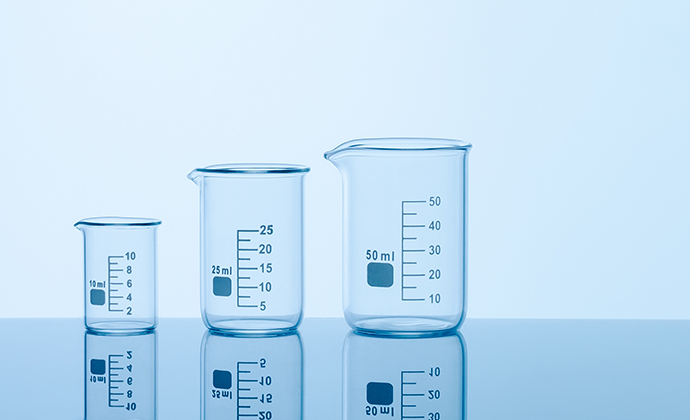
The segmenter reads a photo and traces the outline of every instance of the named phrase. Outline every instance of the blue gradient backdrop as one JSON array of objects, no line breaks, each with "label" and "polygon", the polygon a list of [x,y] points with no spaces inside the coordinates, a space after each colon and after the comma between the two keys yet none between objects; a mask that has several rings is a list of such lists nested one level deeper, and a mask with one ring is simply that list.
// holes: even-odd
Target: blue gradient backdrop
[{"label": "blue gradient backdrop", "polygon": [[352,137],[423,136],[459,138],[475,144],[470,156],[469,316],[519,318],[690,318],[690,42],[690,3],[681,1],[523,1],[403,1],[103,2],[1,1],[0,8],[0,164],[5,176],[0,192],[0,317],[77,316],[82,315],[82,238],[72,224],[85,216],[129,215],[161,218],[159,300],[160,316],[198,316],[198,191],[185,176],[191,169],[215,163],[253,161],[305,163],[313,168],[306,181],[306,316],[341,316],[341,189],[338,171],[322,158],[322,152]]}]

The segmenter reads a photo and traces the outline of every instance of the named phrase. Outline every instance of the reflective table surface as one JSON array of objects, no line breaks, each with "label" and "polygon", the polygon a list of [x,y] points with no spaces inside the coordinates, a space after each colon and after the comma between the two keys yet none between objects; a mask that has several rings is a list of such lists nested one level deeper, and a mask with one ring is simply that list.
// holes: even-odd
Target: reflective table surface
[{"label": "reflective table surface", "polygon": [[259,419],[434,419],[690,419],[690,321],[520,320],[492,320],[468,319],[457,334],[431,338],[382,338],[353,334],[342,319],[305,319],[297,335],[263,338],[244,338],[209,334],[199,319],[161,319],[155,333],[127,336],[105,336],[86,333],[81,319],[0,319],[0,419]]}]

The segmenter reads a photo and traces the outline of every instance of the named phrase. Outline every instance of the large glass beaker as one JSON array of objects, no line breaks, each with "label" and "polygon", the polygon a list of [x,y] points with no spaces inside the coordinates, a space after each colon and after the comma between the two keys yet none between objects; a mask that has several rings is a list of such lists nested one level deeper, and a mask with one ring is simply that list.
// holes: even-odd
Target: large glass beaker
[{"label": "large glass beaker", "polygon": [[457,140],[406,138],[351,140],[326,153],[325,157],[340,170],[343,182],[343,302],[346,321],[354,328],[375,333],[427,334],[457,328],[464,318],[466,295],[466,259],[467,159],[471,144]]}]

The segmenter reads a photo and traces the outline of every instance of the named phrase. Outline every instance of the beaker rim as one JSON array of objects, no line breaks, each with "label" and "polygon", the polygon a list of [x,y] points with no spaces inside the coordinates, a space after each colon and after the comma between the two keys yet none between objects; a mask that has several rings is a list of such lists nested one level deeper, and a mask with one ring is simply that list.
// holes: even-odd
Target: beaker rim
[{"label": "beaker rim", "polygon": [[94,217],[82,219],[73,226],[77,227],[81,225],[90,226],[156,226],[162,224],[161,220],[150,218],[129,217],[109,216],[105,216],[103,217]]},{"label": "beaker rim", "polygon": [[426,151],[460,150],[467,151],[471,149],[472,145],[468,142],[453,139],[439,138],[405,137],[391,137],[389,138],[369,138],[357,139],[348,141],[325,153],[324,157],[328,159],[344,151],[407,151],[411,152]]},{"label": "beaker rim", "polygon": [[300,173],[305,173],[310,171],[309,167],[303,165],[275,163],[232,163],[228,164],[218,164],[196,169],[196,172],[216,174],[277,174]]}]

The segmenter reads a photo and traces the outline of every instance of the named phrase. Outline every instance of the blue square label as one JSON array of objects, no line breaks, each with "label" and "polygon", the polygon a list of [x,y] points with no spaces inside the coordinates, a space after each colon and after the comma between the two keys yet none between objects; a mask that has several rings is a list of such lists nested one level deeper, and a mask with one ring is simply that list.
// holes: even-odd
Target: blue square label
[{"label": "blue square label", "polygon": [[232,377],[231,372],[223,370],[213,370],[213,387],[220,389],[231,389],[232,383]]},{"label": "blue square label", "polygon": [[213,278],[213,294],[216,296],[227,297],[231,295],[232,286],[231,283],[231,279],[228,277],[217,276]]},{"label": "blue square label", "polygon": [[366,396],[368,404],[377,405],[391,405],[393,402],[393,388],[392,384],[383,382],[368,382],[366,389]]},{"label": "blue square label", "polygon": [[101,306],[105,304],[106,296],[105,297],[105,292],[104,290],[96,289],[91,289],[90,292],[90,303],[93,305]]},{"label": "blue square label", "polygon": [[394,284],[393,273],[393,267],[390,263],[386,263],[370,262],[367,266],[367,281],[370,286],[375,287],[390,287]]},{"label": "blue square label", "polygon": [[90,370],[91,374],[96,375],[104,375],[106,371],[106,367],[105,360],[101,359],[91,359],[90,364]]}]

